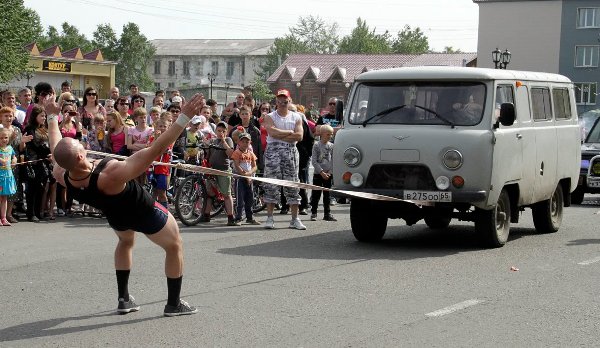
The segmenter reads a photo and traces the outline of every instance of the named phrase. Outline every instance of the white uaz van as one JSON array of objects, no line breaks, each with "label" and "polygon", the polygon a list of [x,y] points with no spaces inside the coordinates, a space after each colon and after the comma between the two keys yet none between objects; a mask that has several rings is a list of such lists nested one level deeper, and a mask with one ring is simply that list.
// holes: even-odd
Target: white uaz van
[{"label": "white uaz van", "polygon": [[490,247],[504,246],[508,238],[510,223],[518,223],[519,211],[531,207],[536,230],[543,233],[556,232],[561,225],[563,206],[570,206],[570,193],[576,188],[580,164],[580,136],[572,82],[564,76],[545,73],[458,67],[415,67],[371,71],[359,75],[352,88],[344,117],[344,127],[335,136],[333,173],[335,189],[373,193],[400,198],[407,201],[392,202],[352,198],[350,212],[352,231],[359,241],[375,241],[383,238],[389,218],[403,218],[409,225],[423,219],[430,228],[446,228],[452,219],[474,222],[477,232]]}]

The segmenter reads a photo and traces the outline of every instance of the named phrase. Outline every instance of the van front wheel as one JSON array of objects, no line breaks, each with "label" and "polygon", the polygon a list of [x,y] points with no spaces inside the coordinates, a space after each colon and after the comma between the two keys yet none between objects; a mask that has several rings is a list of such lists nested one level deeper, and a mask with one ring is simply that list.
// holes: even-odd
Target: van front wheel
[{"label": "van front wheel", "polygon": [[564,200],[562,188],[560,184],[559,184],[550,199],[534,204],[532,207],[533,222],[537,232],[542,233],[553,233],[558,231],[561,225],[563,212]]},{"label": "van front wheel", "polygon": [[375,209],[369,200],[353,198],[350,203],[350,219],[352,231],[357,240],[363,242],[375,242],[381,240],[386,231],[388,218]]},{"label": "van front wheel", "polygon": [[495,248],[497,247],[501,247],[507,242],[509,234],[511,213],[509,194],[503,189],[500,194],[497,204],[493,209],[487,211],[476,207],[475,227],[476,231],[480,236],[486,246]]}]

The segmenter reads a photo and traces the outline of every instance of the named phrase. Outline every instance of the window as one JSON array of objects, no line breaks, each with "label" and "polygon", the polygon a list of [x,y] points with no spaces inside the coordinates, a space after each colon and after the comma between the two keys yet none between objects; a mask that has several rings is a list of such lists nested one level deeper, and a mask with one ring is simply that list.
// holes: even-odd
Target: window
[{"label": "window", "polygon": [[189,76],[190,74],[190,62],[188,61],[183,61],[183,73],[185,76]]},{"label": "window", "polygon": [[241,75],[244,76],[245,74],[245,64],[243,61],[241,64]]},{"label": "window", "polygon": [[567,88],[554,88],[552,91],[553,100],[553,104],[555,112],[555,119],[571,119],[571,108],[569,96],[569,92]]},{"label": "window", "polygon": [[576,46],[576,50],[575,67],[598,67],[599,52],[600,46],[595,46]]},{"label": "window", "polygon": [[597,87],[597,83],[575,83],[575,95],[576,103],[581,105],[581,104],[585,105],[590,104],[596,105]]},{"label": "window", "polygon": [[330,83],[333,84],[341,84],[343,83],[343,79],[338,75],[340,74],[335,74],[337,75],[332,76],[330,80]]},{"label": "window", "polygon": [[203,62],[197,62],[196,73],[197,76],[202,76],[204,75],[203,70]]},{"label": "window", "polygon": [[157,60],[158,61],[154,61],[154,73],[155,75],[159,75],[161,72],[161,61]]},{"label": "window", "polygon": [[168,84],[168,88],[174,88],[175,87],[175,83],[173,82],[169,82]]},{"label": "window", "polygon": [[169,61],[168,64],[168,75],[172,76],[175,75],[175,61]]},{"label": "window", "polygon": [[577,28],[596,28],[600,27],[600,8],[579,8],[577,11]]},{"label": "window", "polygon": [[216,76],[218,76],[219,72],[219,62],[217,61],[212,61],[211,64],[211,73]]},{"label": "window", "polygon": [[155,89],[156,91],[161,90],[161,86],[160,82],[156,82],[154,83]]},{"label": "window", "polygon": [[234,73],[234,62],[227,62],[226,65],[226,79],[229,80],[230,80]]},{"label": "window", "polygon": [[533,118],[535,121],[548,120],[552,120],[552,114],[550,98],[550,93],[548,88],[531,88],[531,97],[533,114]]}]

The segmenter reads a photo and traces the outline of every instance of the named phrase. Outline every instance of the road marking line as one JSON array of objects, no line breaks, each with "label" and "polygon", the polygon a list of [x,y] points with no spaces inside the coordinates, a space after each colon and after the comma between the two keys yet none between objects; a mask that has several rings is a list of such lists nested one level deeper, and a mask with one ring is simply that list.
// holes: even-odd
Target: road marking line
[{"label": "road marking line", "polygon": [[432,312],[424,314],[429,317],[438,317],[452,313],[459,310],[464,309],[468,307],[476,305],[483,302],[482,300],[474,299],[470,300],[467,300],[439,310]]},{"label": "road marking line", "polygon": [[596,262],[600,261],[600,256],[589,260],[583,261],[578,263],[578,265],[589,265]]}]

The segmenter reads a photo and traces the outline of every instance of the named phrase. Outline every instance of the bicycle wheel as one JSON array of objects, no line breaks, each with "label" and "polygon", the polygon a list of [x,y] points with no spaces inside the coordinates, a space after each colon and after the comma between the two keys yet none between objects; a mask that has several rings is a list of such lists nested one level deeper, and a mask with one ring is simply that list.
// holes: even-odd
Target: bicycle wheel
[{"label": "bicycle wheel", "polygon": [[204,190],[202,183],[202,178],[198,175],[191,175],[183,180],[176,190],[175,201],[175,211],[177,216],[185,225],[190,226],[196,225],[202,217]]},{"label": "bicycle wheel", "polygon": [[224,200],[221,198],[212,197],[212,208],[210,213],[210,217],[212,218],[217,216],[223,212],[225,207],[224,204]]},{"label": "bicycle wheel", "polygon": [[257,213],[265,209],[266,207],[266,203],[264,203],[263,197],[264,191],[261,186],[261,184],[257,181],[256,180],[253,184],[253,200],[252,211],[253,213]]}]

